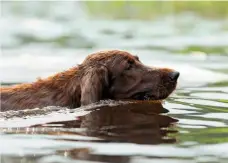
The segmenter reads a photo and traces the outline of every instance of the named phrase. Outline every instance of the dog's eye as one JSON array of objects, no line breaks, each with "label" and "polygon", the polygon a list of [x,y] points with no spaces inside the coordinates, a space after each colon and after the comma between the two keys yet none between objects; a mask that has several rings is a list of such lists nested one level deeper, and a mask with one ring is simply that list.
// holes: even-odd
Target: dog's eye
[{"label": "dog's eye", "polygon": [[133,65],[129,64],[128,65],[125,70],[130,70],[132,66]]},{"label": "dog's eye", "polygon": [[133,62],[131,61],[129,61],[127,66],[125,70],[130,70],[132,67],[133,66]]}]

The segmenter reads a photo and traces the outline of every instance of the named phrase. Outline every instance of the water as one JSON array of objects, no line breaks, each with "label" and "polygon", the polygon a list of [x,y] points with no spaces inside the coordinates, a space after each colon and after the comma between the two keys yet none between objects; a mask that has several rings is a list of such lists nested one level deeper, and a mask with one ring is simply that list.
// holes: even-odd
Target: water
[{"label": "water", "polygon": [[51,10],[45,10],[45,6],[38,3],[31,4],[36,7],[32,10],[27,8],[20,10],[12,5],[5,4],[1,24],[1,42],[2,48],[0,70],[2,84],[9,84],[34,81],[38,77],[46,77],[82,62],[89,53],[106,49],[122,49],[138,55],[143,63],[152,66],[169,67],[178,70],[181,74],[177,89],[171,96],[161,103],[157,102],[147,102],[133,103],[117,101],[104,101],[84,107],[72,109],[51,106],[47,108],[18,111],[11,111],[0,114],[0,125],[1,143],[0,150],[2,163],[32,163],[107,162],[114,163],[141,162],[145,163],[150,162],[227,162],[228,158],[228,62],[227,52],[228,42],[227,20],[208,20],[188,13],[175,17],[170,16],[158,18],[150,21],[134,20],[117,20],[91,19],[82,11],[75,12],[76,9],[81,9],[80,4],[75,5],[68,4],[68,9],[57,13],[63,4],[59,3],[51,6]]}]

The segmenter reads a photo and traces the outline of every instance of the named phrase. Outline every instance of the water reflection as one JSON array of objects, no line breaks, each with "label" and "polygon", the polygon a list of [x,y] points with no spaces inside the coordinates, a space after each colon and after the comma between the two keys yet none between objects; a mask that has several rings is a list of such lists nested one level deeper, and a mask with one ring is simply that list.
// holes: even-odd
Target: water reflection
[{"label": "water reflection", "polygon": [[[83,134],[84,136],[97,137],[101,139],[106,141],[117,142],[129,142],[143,144],[156,144],[168,142],[169,143],[173,143],[177,140],[174,138],[169,138],[168,135],[170,133],[177,132],[174,130],[166,129],[173,123],[178,121],[173,118],[166,115],[161,115],[160,113],[168,112],[167,111],[160,102],[139,102],[135,103],[131,103],[122,105],[112,106],[104,106],[96,108],[91,110],[91,112],[83,116],[77,117],[77,120],[55,122],[46,124],[32,126],[37,127],[47,126],[51,127],[78,128],[84,128]],[[66,133],[57,132],[65,135]],[[54,133],[48,133],[51,134],[56,134]]]},{"label": "water reflection", "polygon": [[[4,134],[16,134],[20,137],[26,137],[26,135],[35,135],[39,137],[38,135],[57,141],[64,141],[77,143],[78,141],[83,142],[99,142],[126,143],[149,144],[172,143],[176,142],[175,136],[170,136],[169,134],[178,132],[176,130],[171,128],[178,120],[163,114],[169,111],[163,107],[161,102],[155,102],[151,101],[139,102],[133,102],[129,103],[123,103],[119,105],[103,105],[99,107],[88,109],[91,111],[87,114],[82,116],[78,116],[71,120],[47,123],[34,125],[27,128],[16,128],[8,130],[4,129]],[[55,155],[54,159],[59,158],[61,156],[73,159],[87,160],[111,162],[128,162],[130,158],[129,156],[117,156],[99,155],[93,154],[93,151],[89,148],[71,148],[73,147],[62,150],[57,148],[55,150]],[[48,160],[53,159],[50,155],[48,157],[42,158],[42,162],[48,162]],[[34,154],[34,159],[40,160],[41,156],[36,156],[36,151]],[[10,160],[14,160],[13,158],[4,156],[3,158],[8,161]],[[32,156],[24,157],[25,160]],[[21,160],[17,158],[16,160]]]}]

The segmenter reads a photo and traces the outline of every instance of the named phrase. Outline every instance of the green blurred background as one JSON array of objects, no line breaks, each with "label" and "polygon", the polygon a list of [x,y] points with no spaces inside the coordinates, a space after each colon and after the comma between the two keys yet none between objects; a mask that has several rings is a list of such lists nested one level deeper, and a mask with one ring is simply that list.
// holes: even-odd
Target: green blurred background
[{"label": "green blurred background", "polygon": [[228,1],[113,1],[109,2],[99,1],[93,2],[95,1],[89,1],[85,3],[90,14],[97,16],[105,17],[119,19],[149,19],[164,15],[172,15],[179,14],[185,12],[193,12],[196,14],[210,18],[227,18],[228,14]]}]

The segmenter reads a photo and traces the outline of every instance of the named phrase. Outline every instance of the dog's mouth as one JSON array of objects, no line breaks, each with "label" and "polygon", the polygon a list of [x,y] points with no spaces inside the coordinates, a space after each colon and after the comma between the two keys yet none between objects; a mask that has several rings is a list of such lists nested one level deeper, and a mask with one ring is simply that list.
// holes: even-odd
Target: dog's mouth
[{"label": "dog's mouth", "polygon": [[153,95],[152,95],[148,92],[141,92],[134,94],[132,97],[132,99],[137,100],[158,100],[158,98],[157,98]]},{"label": "dog's mouth", "polygon": [[170,91],[170,93],[166,92],[168,93],[163,93],[159,95],[155,95],[151,93],[153,92],[137,92],[139,93],[135,93],[132,97],[131,95],[131,99],[138,100],[162,100],[168,97],[171,93]]}]

